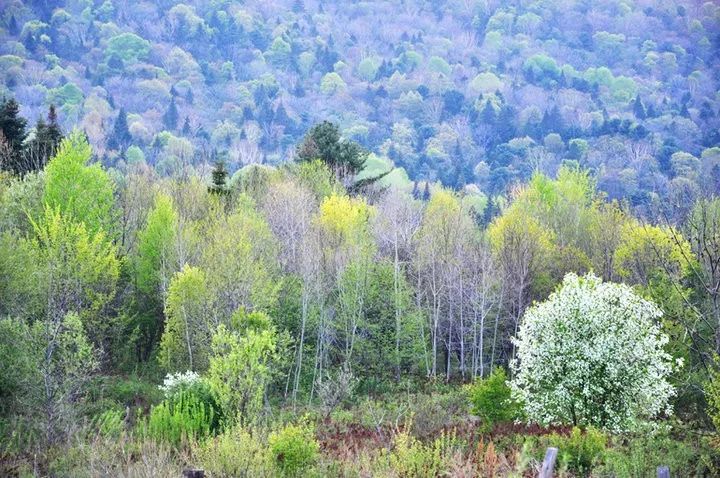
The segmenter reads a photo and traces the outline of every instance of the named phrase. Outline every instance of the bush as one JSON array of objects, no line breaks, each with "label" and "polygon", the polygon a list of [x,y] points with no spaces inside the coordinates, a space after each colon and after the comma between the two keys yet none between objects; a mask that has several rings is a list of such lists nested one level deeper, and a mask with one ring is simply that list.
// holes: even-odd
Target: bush
[{"label": "bush", "polygon": [[554,434],[550,438],[551,445],[557,447],[559,451],[559,461],[561,466],[576,473],[580,476],[588,476],[595,466],[599,464],[603,457],[605,452],[607,440],[606,436],[601,432],[589,426],[584,433],[579,427],[574,427],[571,432],[570,436],[566,437]]},{"label": "bush", "polygon": [[141,426],[141,430],[145,435],[158,441],[163,441],[177,445],[206,437],[217,430],[217,421],[215,409],[212,405],[208,405],[204,398],[188,389],[171,398],[165,400],[151,409],[149,417]]},{"label": "bush", "polygon": [[457,449],[455,436],[443,434],[432,442],[426,445],[403,431],[395,436],[393,451],[388,455],[388,465],[393,472],[392,476],[412,478],[418,478],[442,476],[448,460]]},{"label": "bush", "polygon": [[226,431],[215,438],[207,440],[195,449],[195,455],[200,465],[213,477],[226,478],[237,477],[260,478],[273,476],[272,460],[267,447],[250,432],[239,425]]},{"label": "bush", "polygon": [[519,416],[521,406],[511,397],[511,389],[507,382],[505,371],[500,368],[496,368],[486,379],[478,379],[474,384],[470,386],[470,400],[472,404],[472,413],[480,417],[482,421],[481,428],[486,432],[491,430],[496,423],[511,421]]},{"label": "bush", "polygon": [[282,475],[291,477],[298,476],[313,467],[318,457],[319,451],[319,445],[314,435],[314,430],[310,425],[301,423],[296,425],[291,424],[278,431],[271,434],[269,438],[269,444],[275,464]]},{"label": "bush", "polygon": [[599,470],[601,476],[612,476],[618,478],[631,478],[641,476],[654,476],[657,466],[668,466],[672,473],[681,473],[685,476],[720,476],[720,469],[717,462],[717,455],[704,438],[695,434],[689,439],[683,440],[675,439],[666,432],[658,432],[626,437],[624,445],[614,447],[606,452],[604,464]]}]

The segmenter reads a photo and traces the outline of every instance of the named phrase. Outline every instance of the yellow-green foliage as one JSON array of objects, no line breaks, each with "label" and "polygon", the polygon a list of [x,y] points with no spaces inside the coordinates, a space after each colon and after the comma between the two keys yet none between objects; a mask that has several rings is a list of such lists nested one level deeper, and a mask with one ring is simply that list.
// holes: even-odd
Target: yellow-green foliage
[{"label": "yellow-green foliage", "polygon": [[315,464],[319,455],[319,445],[314,435],[314,428],[305,422],[297,424],[291,424],[271,434],[269,438],[269,445],[275,465],[282,476],[291,477],[304,476]]},{"label": "yellow-green foliage", "polygon": [[240,426],[234,426],[216,437],[206,440],[195,446],[194,453],[199,465],[213,477],[222,478],[270,478],[275,476],[275,472],[270,451],[265,443],[258,437],[256,433]]},{"label": "yellow-green foliage", "polygon": [[88,164],[93,153],[84,135],[76,130],[62,141],[55,156],[46,167],[46,180],[43,201],[53,209],[57,209],[64,215],[71,217],[74,221],[83,223],[91,235],[102,229],[109,235],[115,226],[113,213],[114,199],[114,183],[98,163]]},{"label": "yellow-green foliage", "polygon": [[211,434],[214,420],[214,409],[190,390],[185,391],[170,399],[165,400],[152,408],[148,417],[140,426],[144,435],[159,441],[163,441],[177,445],[203,439]]},{"label": "yellow-green foliage", "polygon": [[148,215],[145,227],[138,235],[137,274],[138,288],[146,294],[160,293],[163,270],[169,269],[173,254],[172,248],[176,233],[178,219],[171,197],[161,193],[155,199],[155,205]]},{"label": "yellow-green foliage", "polygon": [[614,259],[617,275],[632,283],[647,285],[650,279],[658,275],[667,275],[675,279],[679,279],[685,276],[690,270],[693,255],[690,246],[678,231],[670,227],[646,225],[635,222],[630,222],[623,229],[621,243],[615,252]]},{"label": "yellow-green foliage", "polygon": [[91,336],[96,339],[107,329],[107,324],[104,320],[105,309],[115,296],[120,262],[117,256],[117,246],[110,241],[102,229],[93,231],[88,229],[84,223],[80,223],[61,213],[58,208],[54,209],[47,207],[43,218],[34,224],[35,238],[32,242],[37,268],[38,291],[46,292],[46,314],[63,315],[71,310],[78,313]]},{"label": "yellow-green foliage", "polygon": [[159,361],[166,371],[203,370],[208,366],[208,352],[211,334],[209,322],[211,318],[209,309],[210,297],[204,272],[198,268],[186,265],[183,269],[174,276],[170,284],[165,310],[167,318],[160,345]]},{"label": "yellow-green foliage", "polygon": [[[249,424],[256,421],[262,408],[264,394],[272,373],[271,365],[273,360],[277,359],[277,337],[274,327],[269,324],[269,320],[261,321],[256,318],[249,319],[252,323],[242,332],[228,329],[223,323],[218,327],[212,339],[212,355],[208,372],[208,382],[219,402],[225,416],[230,420],[236,419],[243,424]],[[256,326],[264,321],[265,326]]]},{"label": "yellow-green foliage", "polygon": [[459,448],[455,435],[444,433],[430,443],[425,444],[414,438],[406,432],[401,432],[395,436],[392,451],[386,455],[386,463],[393,472],[393,476],[401,478],[432,478],[444,475],[447,470],[449,457]]}]

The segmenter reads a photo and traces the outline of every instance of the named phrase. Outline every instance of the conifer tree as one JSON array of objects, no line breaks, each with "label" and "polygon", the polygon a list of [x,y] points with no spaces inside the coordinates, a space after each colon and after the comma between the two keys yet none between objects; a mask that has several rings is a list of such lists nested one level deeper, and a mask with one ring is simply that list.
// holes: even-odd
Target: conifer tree
[{"label": "conifer tree", "polygon": [[215,164],[214,168],[212,172],[212,184],[209,188],[209,192],[213,194],[223,195],[228,193],[227,187],[226,183],[227,183],[228,172],[225,166],[224,160],[217,160]]},{"label": "conifer tree", "polygon": [[177,124],[179,119],[179,115],[176,104],[174,95],[171,100],[170,104],[166,112],[163,117],[165,128],[169,131],[173,131],[177,128]]},{"label": "conifer tree", "polygon": [[127,114],[124,108],[121,108],[116,119],[112,133],[108,141],[108,148],[122,151],[129,145],[131,138],[127,121]]},{"label": "conifer tree", "polygon": [[13,99],[4,100],[0,106],[0,129],[9,148],[8,154],[0,168],[10,171],[16,174],[22,174],[26,172],[23,163],[23,143],[26,137],[26,133],[25,129],[27,121],[19,115],[19,104]]}]

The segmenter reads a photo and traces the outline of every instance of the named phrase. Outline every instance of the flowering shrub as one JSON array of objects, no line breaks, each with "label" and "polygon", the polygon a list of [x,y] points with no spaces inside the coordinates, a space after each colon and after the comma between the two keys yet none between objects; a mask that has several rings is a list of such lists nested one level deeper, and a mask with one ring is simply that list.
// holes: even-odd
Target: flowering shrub
[{"label": "flowering shrub", "polygon": [[180,372],[174,374],[170,373],[166,375],[162,385],[158,387],[164,394],[165,398],[170,398],[180,392],[191,388],[201,380],[200,376],[197,372],[190,371]]},{"label": "flowering shrub", "polygon": [[528,420],[545,425],[556,424],[592,425],[610,431],[632,430],[641,420],[672,412],[668,400],[675,392],[667,379],[672,370],[672,357],[662,349],[668,340],[657,325],[662,313],[653,303],[638,296],[627,285],[607,283],[591,274],[581,278],[574,274],[567,274],[561,287],[545,301],[527,310],[516,338],[517,355],[513,365],[515,376],[511,385],[515,396],[524,405]]}]

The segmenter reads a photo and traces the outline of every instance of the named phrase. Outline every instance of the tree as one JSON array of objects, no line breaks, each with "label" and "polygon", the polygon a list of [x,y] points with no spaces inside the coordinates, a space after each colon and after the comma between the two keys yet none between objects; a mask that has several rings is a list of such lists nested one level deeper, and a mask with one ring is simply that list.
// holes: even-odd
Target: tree
[{"label": "tree", "polygon": [[158,334],[162,328],[162,307],[166,298],[171,277],[176,268],[175,252],[174,248],[178,232],[178,218],[171,197],[161,193],[156,196],[153,208],[148,214],[145,225],[138,235],[137,255],[135,261],[136,280],[137,288],[142,296],[143,318],[140,328],[146,350],[150,349],[157,339]]},{"label": "tree", "polygon": [[209,192],[213,194],[220,195],[226,194],[229,192],[226,185],[228,174],[227,170],[223,161],[217,161],[212,172],[212,185],[208,188]]},{"label": "tree", "polygon": [[30,244],[34,257],[35,271],[23,273],[34,273],[37,283],[36,293],[41,304],[45,321],[57,325],[70,313],[77,314],[95,347],[101,349],[105,346],[115,324],[108,318],[108,308],[115,296],[120,267],[116,246],[109,239],[102,229],[93,231],[70,215],[64,214],[58,209],[46,205],[45,214],[34,224],[34,236]]},{"label": "tree", "polygon": [[124,151],[132,141],[127,121],[127,114],[124,108],[121,108],[115,121],[112,133],[109,137],[107,143],[108,148],[116,150]]},{"label": "tree", "polygon": [[225,416],[244,425],[249,425],[256,422],[262,409],[265,392],[272,376],[272,363],[279,359],[278,340],[277,333],[268,316],[262,313],[246,313],[241,309],[233,315],[232,324],[228,328],[224,323],[219,326],[212,338],[212,352],[208,374],[208,380],[221,405]]},{"label": "tree", "polygon": [[176,273],[169,285],[165,311],[167,318],[160,345],[159,360],[164,369],[169,372],[175,372],[188,370],[195,371],[204,371],[208,366],[208,359],[210,351],[210,341],[213,329],[212,324],[211,295],[208,289],[206,276],[203,271],[195,267],[186,265],[183,269]]},{"label": "tree", "polygon": [[603,282],[592,274],[582,277],[568,273],[561,287],[544,302],[535,305],[526,311],[516,339],[517,359],[511,364],[515,373],[512,386],[515,397],[523,403],[527,419],[544,425],[555,424],[591,425],[613,432],[635,429],[643,420],[672,412],[669,400],[676,392],[667,379],[673,370],[672,357],[663,349],[668,340],[657,324],[663,314],[655,304],[638,296],[626,285]]},{"label": "tree", "polygon": [[15,174],[22,175],[28,170],[24,163],[23,148],[23,143],[26,137],[25,129],[27,121],[19,115],[19,104],[13,98],[3,101],[0,105],[0,130],[9,149],[9,154],[6,154],[0,167],[3,170],[9,171]]},{"label": "tree", "polygon": [[174,131],[177,127],[179,119],[179,114],[175,100],[175,96],[172,96],[171,101],[166,111],[163,116],[163,121],[166,130],[170,131]]},{"label": "tree", "polygon": [[54,104],[50,104],[47,119],[47,124],[41,117],[36,124],[34,136],[27,146],[25,154],[27,158],[25,162],[28,170],[41,170],[55,154],[59,145],[63,138],[62,132],[57,121],[57,115]]},{"label": "tree", "polygon": [[101,230],[112,236],[115,224],[114,217],[114,182],[98,163],[90,164],[92,152],[85,135],[75,130],[70,136],[62,141],[55,156],[46,167],[46,182],[43,200],[51,208],[56,209],[62,214],[79,223],[83,223],[91,235]]},{"label": "tree", "polygon": [[634,114],[637,119],[642,120],[646,119],[647,113],[644,105],[641,99],[639,93],[633,101],[633,110]]},{"label": "tree", "polygon": [[74,404],[84,392],[92,372],[99,366],[95,350],[86,337],[83,325],[77,314],[69,313],[60,320],[48,320],[36,322],[33,327],[33,345],[40,353],[38,368],[41,380],[35,385],[41,390],[42,416],[41,420],[45,428],[45,438],[48,445],[56,444],[77,422],[77,411]]},{"label": "tree", "polygon": [[341,182],[346,183],[356,174],[361,171],[364,167],[368,154],[357,142],[341,139],[338,127],[330,122],[324,121],[318,125],[315,125],[305,136],[298,148],[296,154],[297,162],[308,162],[319,159],[327,165]]}]

